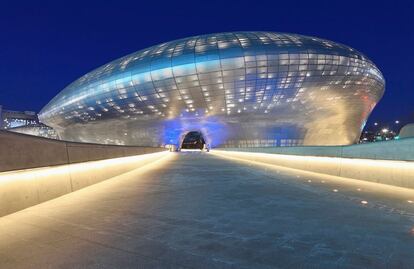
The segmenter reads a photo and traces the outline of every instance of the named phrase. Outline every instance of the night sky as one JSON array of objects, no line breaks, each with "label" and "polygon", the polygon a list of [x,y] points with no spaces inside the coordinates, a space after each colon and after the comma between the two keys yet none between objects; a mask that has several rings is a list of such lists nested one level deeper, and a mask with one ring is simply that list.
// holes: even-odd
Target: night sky
[{"label": "night sky", "polygon": [[63,1],[26,1],[0,1],[0,105],[7,109],[39,111],[45,104],[67,85],[82,75],[103,64],[132,52],[163,42],[194,35],[230,31],[265,31],[288,32],[316,36],[349,45],[368,56],[381,70],[386,80],[386,88],[385,95],[370,117],[367,127],[371,127],[376,120],[383,126],[398,119],[403,123],[414,122],[414,16],[414,5],[412,1],[294,1],[290,0],[280,1],[217,1],[213,0],[180,2],[176,1],[84,1],[67,3]]}]

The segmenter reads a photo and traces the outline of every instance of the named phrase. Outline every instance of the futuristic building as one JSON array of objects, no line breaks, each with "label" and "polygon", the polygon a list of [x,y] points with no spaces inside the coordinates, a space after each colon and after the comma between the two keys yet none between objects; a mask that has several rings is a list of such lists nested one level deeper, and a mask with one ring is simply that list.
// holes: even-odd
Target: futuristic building
[{"label": "futuristic building", "polygon": [[165,43],[136,52],[111,62],[92,71],[70,84],[43,108],[39,115],[40,120],[57,131],[62,139],[85,142],[153,146],[172,144],[179,146],[186,134],[191,131],[201,132],[205,140],[213,147],[244,147],[310,145],[342,145],[357,142],[367,118],[374,107],[383,95],[385,82],[383,76],[375,65],[363,55],[350,47],[322,39],[293,34],[266,32],[232,32],[196,36]]},{"label": "futuristic building", "polygon": [[0,105],[0,130],[3,129],[7,130],[13,128],[28,126],[31,126],[39,123],[38,117],[36,113],[32,111],[18,111],[2,109],[4,108]]},{"label": "futuristic building", "polygon": [[50,139],[60,139],[57,133],[50,127],[43,124],[34,124],[32,125],[27,125],[8,129],[8,131],[30,135],[42,137]]},{"label": "futuristic building", "polygon": [[399,138],[408,138],[413,137],[414,139],[414,123],[409,123],[411,124],[406,124],[406,125],[402,127],[399,133]]}]

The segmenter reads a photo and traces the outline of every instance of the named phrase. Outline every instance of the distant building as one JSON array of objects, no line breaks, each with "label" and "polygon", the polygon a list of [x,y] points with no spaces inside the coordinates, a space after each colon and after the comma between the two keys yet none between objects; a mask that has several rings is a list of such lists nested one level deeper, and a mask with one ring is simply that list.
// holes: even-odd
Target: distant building
[{"label": "distant building", "polygon": [[377,141],[375,139],[375,132],[369,131],[364,131],[361,135],[359,143],[369,143]]},{"label": "distant building", "polygon": [[5,110],[0,104],[0,129],[4,129],[6,130],[12,128],[20,127],[25,126],[39,124],[39,121],[36,113],[32,111],[21,111]]},{"label": "distant building", "polygon": [[392,130],[387,128],[384,128],[377,132],[376,138],[378,141],[382,141],[393,140],[397,138],[397,134],[396,132]]},{"label": "distant building", "polygon": [[53,128],[50,127],[40,123],[39,124],[22,126],[8,129],[7,130],[11,132],[21,133],[24,134],[36,136],[43,137],[51,139],[60,139],[58,135]]},{"label": "distant building", "polygon": [[53,128],[39,122],[36,112],[30,111],[21,111],[5,110],[0,104],[0,130],[4,130],[31,135],[49,138],[54,139],[59,139],[59,137]]},{"label": "distant building", "polygon": [[397,139],[399,138],[396,132],[388,128],[382,128],[382,129],[375,131],[364,131],[361,135],[359,143],[368,143],[372,142],[385,141]]}]

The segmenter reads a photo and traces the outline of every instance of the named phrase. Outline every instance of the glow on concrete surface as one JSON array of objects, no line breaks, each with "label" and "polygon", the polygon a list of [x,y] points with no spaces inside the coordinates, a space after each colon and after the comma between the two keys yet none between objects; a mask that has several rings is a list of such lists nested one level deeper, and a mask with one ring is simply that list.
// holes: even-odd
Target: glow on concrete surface
[{"label": "glow on concrete surface", "polygon": [[[221,154],[228,152],[215,150],[210,152],[210,153],[220,157],[225,158],[244,163],[250,163],[259,166],[276,169],[277,173],[283,172],[288,173],[294,173],[298,179],[305,177],[316,177],[320,183],[325,184],[323,183],[337,184],[352,188],[359,192],[370,190],[370,192],[375,192],[386,197],[393,198],[397,198],[402,201],[410,203],[413,203],[414,193],[413,189],[379,183],[356,179],[331,175],[299,169],[286,167],[268,163],[264,163],[253,158],[248,159],[237,157],[237,154]],[[336,187],[331,190],[338,193],[341,189]],[[312,179],[307,179],[305,182],[312,183]],[[277,157],[283,158],[284,156],[293,157],[290,155],[285,155],[283,156],[277,156]],[[270,154],[264,154],[268,157],[271,158],[275,156],[267,156]],[[304,158],[303,156],[293,156],[295,157]],[[317,158],[330,158],[326,157],[314,157]]]},{"label": "glow on concrete surface", "polygon": [[342,177],[363,180],[409,188],[414,188],[414,162],[410,161],[378,160],[350,158],[323,157],[275,154],[244,152],[213,150],[213,154],[241,159],[246,159],[261,162],[272,163],[276,165],[303,170]]},{"label": "glow on concrete surface", "polygon": [[378,160],[351,158],[324,157],[314,156],[287,155],[281,154],[274,154],[253,152],[223,151],[217,149],[212,153],[216,153],[224,155],[228,154],[229,155],[243,157],[247,156],[253,158],[258,157],[265,158],[271,160],[291,161],[296,161],[304,163],[309,161],[315,164],[336,164],[340,160],[343,162],[355,165],[360,165],[358,164],[369,166],[395,168],[393,167],[406,168],[410,168],[413,166],[413,162],[400,161]]},{"label": "glow on concrete surface", "polygon": [[80,189],[99,182],[146,165],[151,162],[158,160],[166,156],[168,151],[140,155],[79,163],[39,168],[22,170],[0,173],[0,216],[12,213],[20,210]]},{"label": "glow on concrete surface", "polygon": [[155,153],[152,153],[140,155],[109,159],[104,160],[94,161],[64,165],[37,168],[12,171],[4,172],[0,173],[0,184],[12,181],[27,180],[32,180],[37,179],[43,177],[53,176],[57,176],[67,174],[69,169],[73,173],[84,173],[93,170],[94,173],[96,169],[104,169],[110,166],[127,165],[133,164],[138,161],[150,159],[156,157],[161,157],[167,153],[165,152],[159,152]]},{"label": "glow on concrete surface", "polygon": [[[169,154],[159,161],[87,188],[0,219],[0,267],[9,268],[189,268],[261,268],[411,268],[414,262],[411,250],[414,245],[412,214],[414,207],[405,200],[414,198],[412,190],[388,186],[378,188],[379,184],[353,180],[357,185],[329,176],[245,161],[235,161],[204,153],[187,152]],[[334,187],[340,192],[335,193],[331,191]]]}]

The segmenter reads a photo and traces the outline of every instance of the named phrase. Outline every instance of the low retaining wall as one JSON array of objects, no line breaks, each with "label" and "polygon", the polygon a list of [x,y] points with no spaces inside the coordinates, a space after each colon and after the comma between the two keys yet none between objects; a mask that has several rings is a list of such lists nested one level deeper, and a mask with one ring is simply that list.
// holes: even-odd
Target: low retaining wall
[{"label": "low retaining wall", "polygon": [[85,144],[53,140],[26,135],[0,131],[0,217],[23,209],[58,197],[138,168],[158,160],[166,155],[167,151],[163,148],[118,146],[113,145]]},{"label": "low retaining wall", "polygon": [[102,181],[122,174],[133,170],[160,159],[168,154],[168,152],[160,152],[156,153],[148,154],[111,159],[55,166],[14,171],[0,173],[0,217],[40,203],[47,201]]},{"label": "low retaining wall", "polygon": [[69,142],[44,138],[28,135],[4,131],[0,131],[0,172],[32,168],[67,164],[108,159],[165,151],[164,148],[126,146],[81,143]]},{"label": "low retaining wall", "polygon": [[393,141],[349,146],[327,147],[297,147],[275,148],[229,148],[211,151],[211,153],[233,158],[258,162],[330,175],[374,182],[408,188],[414,188],[414,139],[403,139]]},{"label": "low retaining wall", "polygon": [[414,161],[414,138],[407,138],[403,139],[370,143],[345,146],[304,146],[282,147],[262,147],[240,148],[220,148],[220,150],[230,151],[253,152],[290,155],[311,156],[326,157],[349,158],[384,160]]}]

